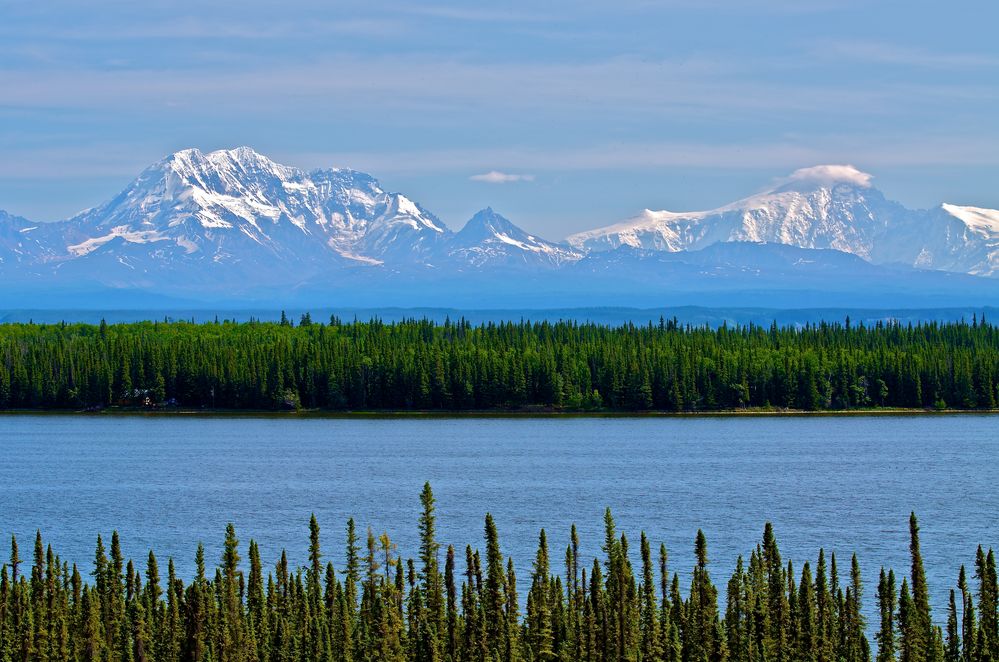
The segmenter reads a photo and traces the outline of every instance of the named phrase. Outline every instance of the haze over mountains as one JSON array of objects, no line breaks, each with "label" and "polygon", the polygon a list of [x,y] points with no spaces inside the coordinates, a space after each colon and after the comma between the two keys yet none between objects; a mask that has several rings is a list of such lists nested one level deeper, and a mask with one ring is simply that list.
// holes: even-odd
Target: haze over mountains
[{"label": "haze over mountains", "polygon": [[56,306],[125,305],[175,301],[367,305],[527,306],[708,304],[735,305],[923,305],[999,303],[999,211],[945,204],[931,210],[909,210],[872,188],[870,176],[850,166],[821,166],[799,170],[773,188],[715,210],[699,212],[649,211],[622,223],[573,235],[564,242],[550,241],[528,233],[487,207],[456,233],[426,209],[402,194],[385,191],[371,175],[348,169],[304,171],[276,163],[246,147],[207,153],[186,149],[155,163],[110,201],[57,223],[34,223],[0,211],[0,305],[19,306],[42,297]]}]

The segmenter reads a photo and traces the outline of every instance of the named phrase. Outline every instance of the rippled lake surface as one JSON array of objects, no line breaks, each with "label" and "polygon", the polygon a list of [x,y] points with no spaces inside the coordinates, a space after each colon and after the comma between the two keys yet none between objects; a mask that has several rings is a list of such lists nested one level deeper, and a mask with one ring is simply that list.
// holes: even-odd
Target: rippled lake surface
[{"label": "rippled lake surface", "polygon": [[652,418],[491,418],[361,419],[17,415],[0,417],[0,534],[16,534],[28,558],[36,528],[62,557],[90,571],[96,535],[120,531],[124,551],[142,567],[149,548],[155,549],[162,569],[172,556],[182,577],[192,576],[196,543],[203,540],[209,560],[218,560],[226,522],[234,522],[242,542],[258,541],[265,564],[275,562],[285,547],[293,564],[305,564],[309,517],[314,511],[322,528],[323,551],[341,568],[345,521],[352,515],[360,527],[389,532],[403,556],[416,556],[420,488],[430,480],[438,500],[439,538],[461,552],[466,544],[482,547],[482,520],[487,510],[497,519],[504,552],[513,556],[520,576],[528,577],[540,527],[546,527],[554,559],[562,559],[571,523],[578,524],[584,557],[600,555],[604,509],[610,506],[621,531],[628,533],[636,566],[639,532],[668,547],[671,567],[687,585],[693,561],[693,539],[699,527],[707,534],[712,575],[722,591],[739,555],[748,555],[760,539],[765,521],[772,521],[785,560],[814,562],[820,545],[837,554],[843,578],[848,575],[850,553],[857,552],[866,582],[865,611],[872,614],[879,567],[908,573],[908,514],[914,509],[920,518],[923,550],[937,622],[945,618],[943,609],[961,563],[973,566],[977,544],[999,548],[999,490],[995,478],[999,451],[999,417],[984,415],[936,416]]}]

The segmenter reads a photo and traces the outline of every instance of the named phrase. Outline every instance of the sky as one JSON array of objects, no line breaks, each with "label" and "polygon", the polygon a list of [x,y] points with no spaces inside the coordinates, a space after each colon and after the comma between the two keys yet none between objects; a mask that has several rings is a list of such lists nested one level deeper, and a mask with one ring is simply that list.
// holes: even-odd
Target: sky
[{"label": "sky", "polygon": [[528,230],[553,239],[631,217],[643,208],[681,210],[713,208],[758,191],[798,168],[822,164],[851,164],[873,175],[873,185],[910,207],[930,207],[944,201],[999,209],[999,4],[991,0],[936,2],[917,0],[675,0],[440,2],[365,0],[120,1],[0,0],[0,209],[38,221],[61,219],[111,198],[146,166],[181,148],[208,150],[248,145],[279,162],[307,169],[336,166],[362,169],[428,208],[456,230],[478,209],[489,205]]}]

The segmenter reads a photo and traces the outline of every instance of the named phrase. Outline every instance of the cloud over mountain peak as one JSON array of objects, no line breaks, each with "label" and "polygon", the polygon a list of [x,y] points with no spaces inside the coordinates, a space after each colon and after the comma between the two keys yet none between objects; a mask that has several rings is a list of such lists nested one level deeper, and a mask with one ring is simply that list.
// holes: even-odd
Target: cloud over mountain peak
[{"label": "cloud over mountain peak", "polygon": [[864,172],[851,165],[817,165],[796,170],[780,182],[784,185],[791,184],[798,184],[829,187],[839,184],[846,184],[864,188],[871,187],[872,175]]},{"label": "cloud over mountain peak", "polygon": [[[336,288],[360,296],[379,279],[404,278],[419,288],[434,280],[468,283],[482,277],[491,289],[530,282],[528,290],[554,283],[566,291],[579,292],[598,286],[615,293],[660,287],[667,271],[705,251],[742,274],[761,266],[752,262],[786,247],[827,251],[817,258],[844,273],[881,265],[999,277],[999,211],[945,204],[930,210],[911,210],[889,200],[871,185],[872,176],[850,165],[822,165],[796,170],[774,188],[712,210],[691,212],[647,211],[624,222],[571,236],[566,243],[549,241],[526,231],[487,207],[456,233],[410,197],[383,189],[373,176],[345,168],[306,171],[274,162],[249,148],[213,151],[182,150],[148,167],[117,196],[64,222],[35,224],[0,213],[0,281],[54,287],[56,283],[96,282],[116,288],[205,294],[305,288],[326,292]],[[710,278],[711,269],[693,265],[698,278]]]}]

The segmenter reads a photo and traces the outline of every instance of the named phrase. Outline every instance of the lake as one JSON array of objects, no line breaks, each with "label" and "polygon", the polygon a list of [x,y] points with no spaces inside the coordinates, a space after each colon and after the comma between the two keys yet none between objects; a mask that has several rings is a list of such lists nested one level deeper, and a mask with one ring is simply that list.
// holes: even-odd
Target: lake
[{"label": "lake", "polygon": [[461,570],[465,544],[482,547],[482,520],[488,510],[497,520],[504,552],[513,556],[523,587],[527,585],[540,527],[547,528],[555,568],[561,568],[571,522],[578,523],[584,559],[600,554],[603,510],[609,505],[621,530],[628,534],[636,569],[639,531],[668,546],[671,568],[689,585],[695,532],[702,527],[707,537],[712,576],[722,592],[739,554],[747,556],[761,537],[765,521],[772,521],[785,560],[814,562],[820,545],[837,553],[842,577],[847,578],[850,553],[857,552],[866,582],[865,612],[873,614],[878,570],[883,565],[908,573],[908,514],[918,512],[935,620],[944,621],[944,605],[962,562],[972,568],[978,543],[999,548],[999,489],[996,484],[999,418],[987,415],[621,418],[410,418],[392,419],[11,415],[0,417],[0,535],[18,534],[22,557],[30,558],[35,529],[67,560],[90,572],[96,536],[119,529],[124,551],[144,569],[148,548],[155,549],[164,574],[167,557],[174,557],[180,576],[191,578],[197,541],[204,541],[209,561],[217,563],[226,522],[233,521],[243,545],[255,538],[267,566],[286,548],[294,565],[306,563],[309,513],[318,517],[325,553],[342,569],[344,526],[351,515],[363,529],[387,530],[404,556],[416,556],[420,488],[429,479],[437,496],[440,540],[457,548]]}]

